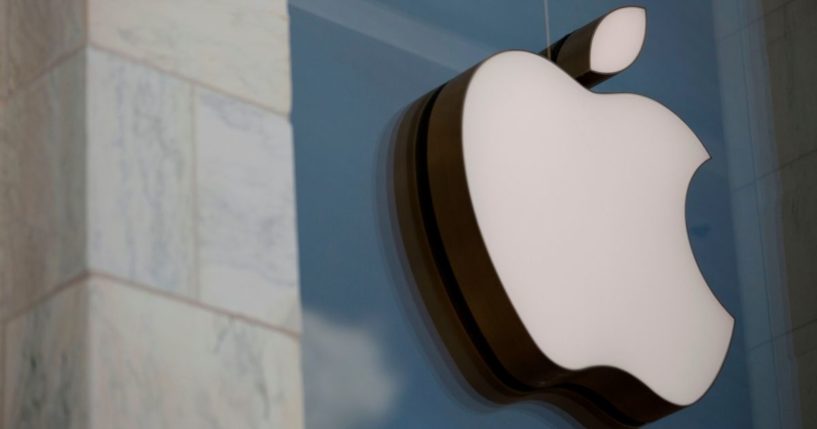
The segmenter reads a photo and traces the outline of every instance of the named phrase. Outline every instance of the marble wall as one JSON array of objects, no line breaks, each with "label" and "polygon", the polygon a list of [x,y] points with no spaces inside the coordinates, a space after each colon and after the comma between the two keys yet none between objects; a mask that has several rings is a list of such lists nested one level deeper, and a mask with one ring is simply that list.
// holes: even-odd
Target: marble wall
[{"label": "marble wall", "polygon": [[301,333],[290,100],[289,21],[285,0],[138,1],[112,0],[0,0],[0,323],[0,428],[299,428],[303,426],[300,345]]},{"label": "marble wall", "polygon": [[729,148],[730,180],[733,190],[732,203],[743,306],[747,323],[743,324],[753,400],[753,417],[757,427],[817,427],[817,410],[813,406],[817,398],[817,287],[817,198],[817,124],[814,120],[817,89],[813,77],[817,70],[813,44],[817,34],[817,3],[811,0],[771,0],[745,1],[729,0],[715,3],[718,29],[725,137]]}]

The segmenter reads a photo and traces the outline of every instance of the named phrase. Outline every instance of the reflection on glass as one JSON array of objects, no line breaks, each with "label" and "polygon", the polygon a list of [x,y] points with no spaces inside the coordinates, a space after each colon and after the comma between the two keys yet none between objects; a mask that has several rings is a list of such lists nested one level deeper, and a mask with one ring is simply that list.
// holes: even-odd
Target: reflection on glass
[{"label": "reflection on glass", "polygon": [[[400,244],[388,228],[387,147],[397,117],[412,101],[491,53],[512,47],[537,51],[544,49],[543,2],[474,2],[463,0],[347,0],[293,0],[291,4],[296,164],[302,292],[306,310],[304,336],[304,374],[307,428],[547,428],[580,427],[572,418],[551,404],[528,402],[501,406],[476,395],[452,363],[424,309],[411,293],[415,285],[399,259]],[[735,334],[725,364],[713,388],[696,404],[650,426],[654,427],[817,428],[814,392],[817,381],[817,186],[817,131],[812,76],[817,72],[811,45],[817,28],[817,2],[809,0],[724,2],[720,1],[671,2],[643,1],[649,16],[647,41],[638,63],[626,73],[599,86],[600,92],[634,92],[656,99],[674,110],[696,133],[713,158],[694,177],[687,200],[687,226],[692,246],[708,284],[736,320]],[[623,2],[576,1],[550,3],[551,32],[556,38]]]}]

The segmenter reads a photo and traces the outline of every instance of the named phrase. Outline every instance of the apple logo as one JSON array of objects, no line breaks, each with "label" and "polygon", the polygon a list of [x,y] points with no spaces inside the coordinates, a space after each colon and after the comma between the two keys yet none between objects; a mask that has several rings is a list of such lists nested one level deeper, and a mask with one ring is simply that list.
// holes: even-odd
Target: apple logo
[{"label": "apple logo", "polygon": [[469,337],[498,378],[523,397],[539,391],[560,390],[585,398],[618,422],[629,425],[645,424],[691,404],[703,396],[718,374],[730,342],[734,320],[710,291],[691,250],[685,222],[686,192],[694,173],[710,157],[700,141],[683,121],[660,103],[637,94],[596,94],[588,88],[627,68],[638,56],[646,34],[646,14],[643,8],[627,7],[616,10],[574,32],[541,53],[507,51],[492,56],[421,99],[413,111],[413,140],[401,163],[397,184],[412,195],[415,209],[400,209],[416,222],[412,233],[422,235],[444,279],[445,291]]}]

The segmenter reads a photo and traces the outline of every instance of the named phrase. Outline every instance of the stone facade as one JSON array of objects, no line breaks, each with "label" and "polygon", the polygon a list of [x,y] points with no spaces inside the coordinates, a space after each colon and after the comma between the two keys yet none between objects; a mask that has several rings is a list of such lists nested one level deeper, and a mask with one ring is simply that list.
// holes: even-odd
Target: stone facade
[{"label": "stone facade", "polygon": [[110,0],[0,0],[0,179],[0,319],[3,333],[0,427],[17,428],[266,428],[303,427],[300,358],[300,312],[290,103],[289,19],[285,0],[138,1]]},{"label": "stone facade", "polygon": [[813,42],[817,36],[817,3],[810,0],[764,0],[756,2],[730,1],[714,2],[719,48],[725,136],[729,154],[737,258],[744,315],[742,327],[746,342],[746,357],[752,395],[754,427],[817,427],[817,410],[812,406],[817,398],[817,287],[817,265],[814,260],[817,248],[817,123],[814,119],[817,87],[812,77],[817,71]]}]

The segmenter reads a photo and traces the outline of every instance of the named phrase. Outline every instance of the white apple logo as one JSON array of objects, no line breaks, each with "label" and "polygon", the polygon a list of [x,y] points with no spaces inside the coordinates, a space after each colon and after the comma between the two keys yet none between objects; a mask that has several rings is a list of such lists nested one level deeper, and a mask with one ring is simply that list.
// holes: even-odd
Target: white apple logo
[{"label": "white apple logo", "polygon": [[[427,161],[430,201],[444,251],[468,308],[493,352],[515,379],[534,388],[572,382],[570,377],[599,367],[614,368],[634,377],[662,400],[678,408],[692,404],[705,393],[719,372],[731,338],[734,321],[711,292],[696,263],[686,234],[685,207],[687,189],[696,169],[710,157],[699,140],[684,122],[660,103],[635,94],[597,94],[582,86],[575,57],[557,65],[540,55],[521,51],[508,51],[493,56],[444,86],[433,101],[428,122]],[[645,32],[643,8],[623,8],[596,22],[582,49],[589,54],[589,70],[601,75],[613,74],[627,67],[639,53]],[[533,347],[560,370],[537,373],[528,354]],[[508,332],[508,325],[523,330],[534,346],[519,346],[520,332]],[[613,404],[627,399],[606,397]],[[560,47],[569,49],[570,38]],[[499,302],[506,296],[510,307]]]}]

